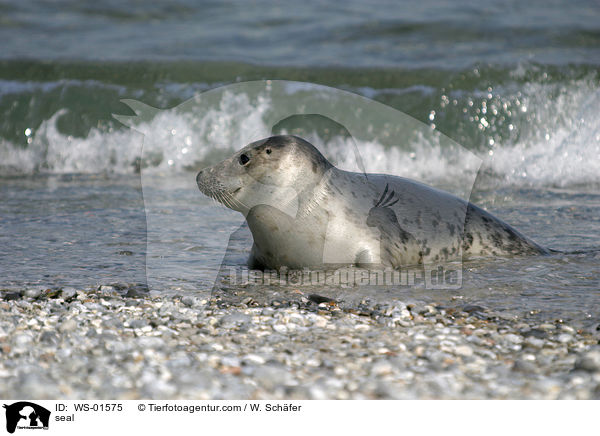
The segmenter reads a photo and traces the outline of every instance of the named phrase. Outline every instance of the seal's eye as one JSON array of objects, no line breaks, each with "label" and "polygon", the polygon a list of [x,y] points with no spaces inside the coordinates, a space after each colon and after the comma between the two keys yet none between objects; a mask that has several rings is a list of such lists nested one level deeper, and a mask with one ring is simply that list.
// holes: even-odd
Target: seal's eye
[{"label": "seal's eye", "polygon": [[271,149],[269,148],[267,148],[266,151],[267,154],[271,154]]},{"label": "seal's eye", "polygon": [[250,158],[245,154],[242,154],[239,159],[239,161],[241,165],[245,165],[249,162]]}]

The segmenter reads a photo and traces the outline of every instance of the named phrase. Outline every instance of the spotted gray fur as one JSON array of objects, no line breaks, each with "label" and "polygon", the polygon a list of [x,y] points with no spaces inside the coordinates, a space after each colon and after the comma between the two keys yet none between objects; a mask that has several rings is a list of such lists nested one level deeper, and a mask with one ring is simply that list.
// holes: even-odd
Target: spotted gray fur
[{"label": "spotted gray fur", "polygon": [[248,145],[224,161],[199,172],[197,176],[198,187],[204,194],[245,215],[254,240],[249,262],[252,267],[278,269],[284,266],[293,269],[344,265],[398,267],[417,264],[430,264],[458,260],[464,257],[544,254],[548,251],[510,226],[479,207],[446,192],[406,178],[381,174],[363,174],[340,170],[331,164],[313,145],[298,137],[284,135],[271,137]]}]

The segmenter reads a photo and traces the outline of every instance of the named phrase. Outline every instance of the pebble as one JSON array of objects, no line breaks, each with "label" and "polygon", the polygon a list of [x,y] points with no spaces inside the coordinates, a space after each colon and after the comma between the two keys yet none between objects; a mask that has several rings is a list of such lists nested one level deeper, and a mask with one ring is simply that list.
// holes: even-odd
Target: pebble
[{"label": "pebble", "polygon": [[148,349],[153,349],[162,348],[165,344],[164,340],[159,337],[145,336],[137,338],[136,342],[138,347],[143,350]]},{"label": "pebble", "polygon": [[454,351],[455,354],[460,356],[469,357],[473,355],[473,350],[470,346],[466,345],[460,345],[455,348]]},{"label": "pebble", "polygon": [[387,375],[392,373],[394,368],[393,367],[389,362],[385,361],[381,361],[374,364],[371,369],[371,373],[375,375],[376,376],[380,376]]},{"label": "pebble", "polygon": [[61,324],[59,326],[59,331],[63,333],[70,332],[76,329],[77,328],[77,324],[76,320],[71,318],[65,321]]},{"label": "pebble", "polygon": [[533,373],[537,372],[537,368],[535,364],[530,361],[520,359],[515,361],[512,367],[512,370],[515,371],[526,373]]},{"label": "pebble", "polygon": [[33,289],[28,289],[23,292],[23,294],[25,297],[34,299],[38,298],[42,294],[42,290],[40,289],[35,288]]},{"label": "pebble", "polygon": [[[148,320],[144,319],[133,319],[128,321],[129,327],[133,329],[144,329],[145,327],[149,327],[148,324]],[[144,331],[151,331],[151,326],[149,329]]]},{"label": "pebble", "polygon": [[290,373],[281,367],[272,365],[260,365],[253,374],[256,380],[264,389],[275,390],[280,386],[293,385],[293,379]]},{"label": "pebble", "polygon": [[40,337],[39,341],[43,343],[48,343],[46,344],[54,345],[58,343],[59,339],[57,335],[57,334],[52,331],[44,331],[40,336]]},{"label": "pebble", "polygon": [[251,316],[241,313],[232,313],[224,316],[219,320],[218,325],[227,328],[232,328],[236,326],[247,322],[251,322]]},{"label": "pebble", "polygon": [[77,297],[77,290],[74,288],[66,287],[62,289],[61,296],[65,301],[68,301],[73,299]]},{"label": "pebble", "polygon": [[558,342],[565,344],[570,342],[574,339],[572,335],[571,334],[563,333],[557,337]]},{"label": "pebble", "polygon": [[249,354],[244,357],[244,360],[248,361],[255,364],[260,365],[264,364],[266,360],[261,356],[254,354]]},{"label": "pebble", "polygon": [[504,338],[507,341],[515,344],[519,344],[523,342],[523,337],[515,334],[510,333],[505,335]]},{"label": "pebble", "polygon": [[181,300],[181,301],[185,306],[192,307],[197,304],[197,300],[195,297],[191,296],[184,296]]},{"label": "pebble", "polygon": [[576,360],[575,368],[591,372],[600,372],[600,348],[597,348],[586,352],[579,356],[577,362]]},{"label": "pebble", "polygon": [[13,340],[12,341],[16,351],[22,351],[28,347],[33,341],[33,336],[29,333],[20,333],[13,336]]},{"label": "pebble", "polygon": [[2,294],[2,298],[6,301],[12,301],[21,299],[21,294],[17,292],[7,292]]},{"label": "pebble", "polygon": [[274,324],[272,327],[275,332],[283,334],[288,332],[288,328],[286,325],[282,324]]},{"label": "pebble", "polygon": [[532,336],[525,338],[524,344],[531,347],[536,348],[543,348],[546,342],[543,340],[533,336]]}]

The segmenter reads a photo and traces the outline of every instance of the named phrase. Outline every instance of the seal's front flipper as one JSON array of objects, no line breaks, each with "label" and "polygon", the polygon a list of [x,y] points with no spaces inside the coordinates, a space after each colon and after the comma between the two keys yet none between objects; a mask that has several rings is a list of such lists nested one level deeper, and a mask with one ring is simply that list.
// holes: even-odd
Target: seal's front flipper
[{"label": "seal's front flipper", "polygon": [[249,257],[247,262],[249,269],[254,270],[264,270],[265,266],[263,262],[261,262],[259,256],[257,255],[258,251],[256,244],[253,243]]}]

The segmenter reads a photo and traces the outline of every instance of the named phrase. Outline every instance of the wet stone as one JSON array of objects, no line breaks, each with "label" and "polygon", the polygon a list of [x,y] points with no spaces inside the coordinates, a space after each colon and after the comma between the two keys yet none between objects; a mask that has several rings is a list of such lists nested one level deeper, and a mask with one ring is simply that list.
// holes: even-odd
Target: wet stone
[{"label": "wet stone", "polygon": [[512,370],[524,373],[535,373],[537,372],[537,368],[535,364],[530,361],[520,359],[515,361],[512,367]]},{"label": "wet stone", "polygon": [[529,329],[529,330],[521,334],[525,337],[532,337],[540,339],[544,339],[548,337],[548,334],[546,330],[537,328]]},{"label": "wet stone", "polygon": [[536,337],[532,336],[525,338],[524,345],[529,346],[535,348],[543,348],[545,344],[545,341]]},{"label": "wet stone", "polygon": [[510,334],[505,335],[504,338],[507,341],[514,344],[519,344],[523,342],[523,337],[520,336],[515,334],[510,333]]},{"label": "wet stone", "polygon": [[600,347],[597,347],[594,349],[586,352],[581,355],[578,359],[575,365],[575,368],[578,369],[591,372],[600,372]]},{"label": "wet stone", "polygon": [[28,289],[23,292],[23,296],[27,297],[28,298],[36,299],[40,297],[42,294],[42,290],[40,289],[34,288],[32,289]]},{"label": "wet stone", "polygon": [[557,341],[561,343],[566,344],[573,341],[573,339],[574,339],[572,335],[567,333],[563,333],[559,335],[558,334]]},{"label": "wet stone", "polygon": [[70,301],[76,298],[77,298],[77,290],[74,288],[67,287],[62,289],[61,296],[65,301]]},{"label": "wet stone", "polygon": [[12,301],[21,299],[21,294],[17,292],[6,292],[2,294],[2,299],[6,301]]}]

